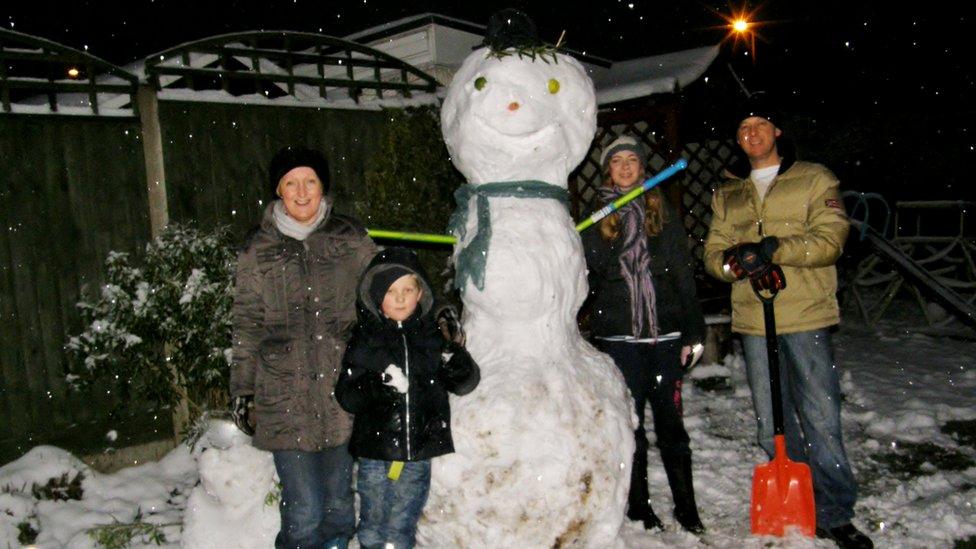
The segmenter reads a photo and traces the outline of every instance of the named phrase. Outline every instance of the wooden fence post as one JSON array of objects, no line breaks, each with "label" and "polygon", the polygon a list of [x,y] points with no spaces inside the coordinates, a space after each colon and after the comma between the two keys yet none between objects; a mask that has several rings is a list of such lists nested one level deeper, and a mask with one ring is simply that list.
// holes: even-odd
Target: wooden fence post
[{"label": "wooden fence post", "polygon": [[[152,238],[158,237],[169,221],[163,150],[156,91],[152,85],[140,84],[137,94],[137,98],[144,154],[149,212]],[[174,389],[182,396],[172,411],[174,437],[178,440],[189,422],[189,407],[185,392],[177,383]],[[178,373],[170,366],[175,381],[179,379]],[[168,360],[170,350],[167,344],[164,353]]]},{"label": "wooden fence post", "polygon": [[155,89],[151,85],[140,84],[137,94],[137,98],[141,127],[147,183],[147,188],[152,238],[156,238],[168,223],[168,209],[161,133],[158,112],[158,102]]}]

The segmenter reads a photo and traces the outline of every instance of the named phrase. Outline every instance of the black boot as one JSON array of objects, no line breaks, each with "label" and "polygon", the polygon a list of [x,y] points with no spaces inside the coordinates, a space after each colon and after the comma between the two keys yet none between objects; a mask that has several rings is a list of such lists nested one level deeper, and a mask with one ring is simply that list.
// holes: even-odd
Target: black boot
[{"label": "black boot", "polygon": [[635,433],[637,440],[637,446],[634,455],[630,486],[628,497],[628,507],[626,515],[629,519],[642,522],[646,530],[663,529],[663,524],[653,511],[649,501],[649,493],[647,473],[648,463],[648,451],[649,447],[644,430],[639,430]]},{"label": "black boot", "polygon": [[705,532],[705,528],[700,519],[695,500],[693,484],[691,453],[669,455],[662,451],[662,459],[668,479],[675,505],[674,512],[674,517],[684,530],[699,535]]},{"label": "black boot", "polygon": [[817,537],[832,540],[840,547],[846,549],[873,549],[873,543],[868,537],[851,524],[849,523],[844,525],[828,529],[817,527],[816,532]]}]

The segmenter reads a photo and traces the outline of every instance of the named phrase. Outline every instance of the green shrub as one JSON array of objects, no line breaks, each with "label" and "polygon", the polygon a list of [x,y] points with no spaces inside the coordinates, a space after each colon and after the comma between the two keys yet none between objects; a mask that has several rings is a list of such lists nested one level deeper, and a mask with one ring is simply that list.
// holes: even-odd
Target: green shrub
[{"label": "green shrub", "polygon": [[71,361],[69,379],[75,387],[111,391],[114,386],[119,390],[123,405],[137,397],[158,405],[172,405],[186,397],[193,417],[207,409],[225,406],[227,399],[231,338],[231,315],[233,276],[236,261],[229,230],[222,228],[206,233],[192,227],[173,224],[167,227],[145,250],[137,265],[128,254],[111,252],[106,262],[108,280],[96,301],[78,303],[86,327],[82,333],[70,338],[66,346]]}]

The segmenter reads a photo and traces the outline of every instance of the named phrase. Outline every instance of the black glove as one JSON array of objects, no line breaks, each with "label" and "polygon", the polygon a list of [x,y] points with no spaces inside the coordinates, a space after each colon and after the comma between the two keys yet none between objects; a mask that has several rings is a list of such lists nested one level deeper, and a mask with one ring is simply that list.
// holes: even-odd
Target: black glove
[{"label": "black glove", "polygon": [[437,375],[446,390],[459,396],[463,396],[476,388],[480,381],[480,370],[466,349],[453,342],[447,342],[442,350],[441,359],[441,364],[437,371]]},{"label": "black glove", "polygon": [[445,339],[462,346],[464,345],[466,337],[462,327],[459,315],[456,309],[452,305],[448,304],[440,308],[436,315],[436,321]]},{"label": "black glove", "polygon": [[783,272],[780,266],[775,264],[770,264],[763,272],[751,279],[751,283],[755,289],[760,291],[764,290],[776,293],[781,290],[786,288],[786,280]]},{"label": "black glove", "polygon": [[723,257],[724,262],[735,277],[740,280],[747,277],[752,278],[762,275],[771,263],[772,257],[779,244],[777,236],[764,237],[759,243],[743,243],[725,250]]},{"label": "black glove", "polygon": [[395,387],[387,383],[392,380],[392,376],[384,372],[370,372],[363,375],[369,376],[365,381],[369,392],[370,398],[378,402],[392,402],[402,395]]},{"label": "black glove", "polygon": [[[466,351],[461,345],[449,340],[443,345],[441,356],[441,362],[439,370],[439,375],[449,378],[454,377],[459,374],[458,370],[466,367],[464,360],[453,360],[454,356],[460,353],[466,353]],[[459,372],[463,375],[465,372]]]},{"label": "black glove", "polygon": [[232,418],[236,426],[243,432],[249,436],[253,436],[255,431],[251,419],[251,412],[254,406],[254,395],[243,395],[234,398],[232,402],[232,408],[231,412]]}]

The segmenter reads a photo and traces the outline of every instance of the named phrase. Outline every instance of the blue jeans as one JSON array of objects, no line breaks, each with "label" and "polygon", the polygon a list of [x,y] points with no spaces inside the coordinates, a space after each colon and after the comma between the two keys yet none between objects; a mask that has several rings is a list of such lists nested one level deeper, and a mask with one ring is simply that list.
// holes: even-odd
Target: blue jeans
[{"label": "blue jeans", "polygon": [[326,542],[337,538],[343,542],[351,538],[355,531],[354,495],[351,488],[353,459],[348,452],[347,445],[329,448],[316,452],[290,451],[273,451],[275,465],[283,488],[280,506],[281,528],[275,540],[275,548],[280,549],[316,549],[326,547]]},{"label": "blue jeans", "polygon": [[[840,416],[841,399],[838,370],[833,360],[831,338],[827,328],[796,333],[778,335],[785,437],[790,459],[809,463],[812,472],[818,527],[831,528],[849,523],[854,514],[853,508],[857,495],[857,486],[843,445]],[[759,443],[771,458],[774,454],[772,407],[770,383],[765,336],[742,335],[747,372],[757,418]]]},{"label": "blue jeans", "polygon": [[405,462],[398,481],[390,480],[387,476],[392,462],[360,458],[357,479],[357,490],[360,496],[360,519],[358,537],[362,549],[382,548],[387,544],[392,544],[395,549],[408,549],[414,547],[417,525],[428,497],[431,478],[431,460]]}]

